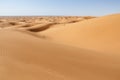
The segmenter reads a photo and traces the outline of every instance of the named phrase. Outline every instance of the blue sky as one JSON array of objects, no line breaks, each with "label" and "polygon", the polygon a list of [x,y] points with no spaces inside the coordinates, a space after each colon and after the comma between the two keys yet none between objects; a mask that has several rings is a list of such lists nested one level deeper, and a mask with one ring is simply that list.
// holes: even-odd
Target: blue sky
[{"label": "blue sky", "polygon": [[120,13],[120,0],[0,0],[0,14],[1,16],[5,15],[9,16],[10,15],[16,15],[14,16],[19,15],[77,15],[84,16],[89,15],[100,16],[109,14]]}]

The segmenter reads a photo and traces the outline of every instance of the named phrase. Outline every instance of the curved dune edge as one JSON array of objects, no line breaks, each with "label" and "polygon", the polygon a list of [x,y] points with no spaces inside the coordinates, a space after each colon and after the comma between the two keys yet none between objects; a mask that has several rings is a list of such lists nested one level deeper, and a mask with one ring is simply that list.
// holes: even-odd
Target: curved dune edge
[{"label": "curved dune edge", "polygon": [[114,53],[119,54],[120,52],[120,22],[119,23],[120,19],[120,14],[113,14],[115,15],[104,16],[99,18],[95,18],[90,20],[86,20],[84,21],[72,24],[68,24],[64,26],[58,28],[50,29],[43,32],[38,33],[38,34],[42,34],[50,38],[51,41],[55,41],[60,43],[69,45],[88,49],[102,52],[107,53]]},{"label": "curved dune edge", "polygon": [[68,46],[62,45],[48,41],[43,39],[37,38],[28,34],[20,32],[19,31],[6,29],[7,30],[1,30],[0,33],[0,80],[81,80],[79,79],[86,80],[118,80],[120,79],[119,75],[120,71],[120,63],[119,65],[120,59],[113,55],[113,56],[107,55],[109,54],[100,53],[92,51],[82,49]]}]

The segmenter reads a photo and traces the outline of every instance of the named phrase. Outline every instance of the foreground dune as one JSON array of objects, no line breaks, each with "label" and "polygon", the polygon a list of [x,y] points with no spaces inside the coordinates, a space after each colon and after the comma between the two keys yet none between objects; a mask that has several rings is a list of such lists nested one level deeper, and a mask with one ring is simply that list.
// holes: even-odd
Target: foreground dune
[{"label": "foreground dune", "polygon": [[[61,18],[57,19],[57,23],[53,21],[52,23],[46,20],[46,18],[41,18],[39,19],[43,21],[36,20],[33,16],[33,24],[31,18],[24,19],[18,18],[20,19],[13,18],[13,21],[15,20],[15,22],[11,22],[9,21],[10,17],[7,21],[5,20],[1,20],[0,27],[0,80],[120,80],[120,37],[119,39],[120,33],[119,29],[120,23],[119,24],[120,17],[120,16],[119,14],[115,15],[107,16],[104,17],[92,19],[88,20],[89,17],[81,22],[82,21],[76,21],[76,17],[74,23],[74,17],[71,24],[71,20],[67,20],[63,17],[61,22]],[[44,20],[47,21],[44,24]],[[58,23],[60,19],[61,23]],[[30,23],[28,20],[30,19]]]},{"label": "foreground dune", "polygon": [[114,14],[116,15],[111,15],[98,18],[90,19],[92,20],[87,20],[80,22],[72,24],[68,24],[62,27],[46,30],[46,31],[38,33],[39,34],[43,34],[51,39],[51,40],[56,41],[60,43],[64,43],[65,44],[74,46],[82,48],[84,48],[92,50],[99,51],[107,53],[115,53],[113,54],[118,53],[119,55],[120,51],[120,21],[119,23],[120,19],[120,14]]},{"label": "foreground dune", "polygon": [[20,31],[12,30],[1,30],[0,33],[0,76],[0,80],[81,80],[79,79],[86,80],[119,80],[120,78],[119,76],[120,72],[120,63],[119,65],[120,59],[114,56],[115,55],[111,56],[110,55],[81,49],[68,46],[61,45],[54,43],[49,42],[29,34],[29,35]]}]

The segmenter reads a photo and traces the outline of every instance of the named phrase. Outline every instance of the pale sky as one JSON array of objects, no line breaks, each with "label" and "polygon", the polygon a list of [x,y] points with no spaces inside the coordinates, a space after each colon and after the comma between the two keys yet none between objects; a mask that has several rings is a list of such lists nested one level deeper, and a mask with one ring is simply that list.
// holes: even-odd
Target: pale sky
[{"label": "pale sky", "polygon": [[14,15],[12,16],[22,15],[20,16],[25,15],[37,15],[35,16],[40,15],[69,15],[84,16],[88,15],[97,16],[107,15],[109,14],[120,13],[120,0],[0,0],[0,16],[7,16]]}]

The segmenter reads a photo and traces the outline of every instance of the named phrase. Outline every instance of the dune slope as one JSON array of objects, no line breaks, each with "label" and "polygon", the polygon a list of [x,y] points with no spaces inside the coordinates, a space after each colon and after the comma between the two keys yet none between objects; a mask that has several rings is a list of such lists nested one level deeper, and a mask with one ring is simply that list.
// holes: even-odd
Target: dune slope
[{"label": "dune slope", "polygon": [[120,59],[113,55],[114,56],[110,56],[109,54],[100,53],[73,47],[62,45],[41,39],[27,33],[27,34],[20,31],[6,29],[4,30],[0,30],[0,80],[120,80],[120,75],[119,77],[120,71]]},{"label": "dune slope", "polygon": [[38,34],[42,34],[50,38],[50,40],[57,41],[57,42],[65,44],[88,49],[102,52],[107,53],[114,53],[119,54],[120,52],[120,21],[119,23],[120,19],[120,14],[114,14],[116,15],[111,15],[98,18],[94,18],[94,19],[87,20],[80,22],[72,24],[68,24],[64,26],[58,28],[50,29],[43,32],[38,33]]}]

